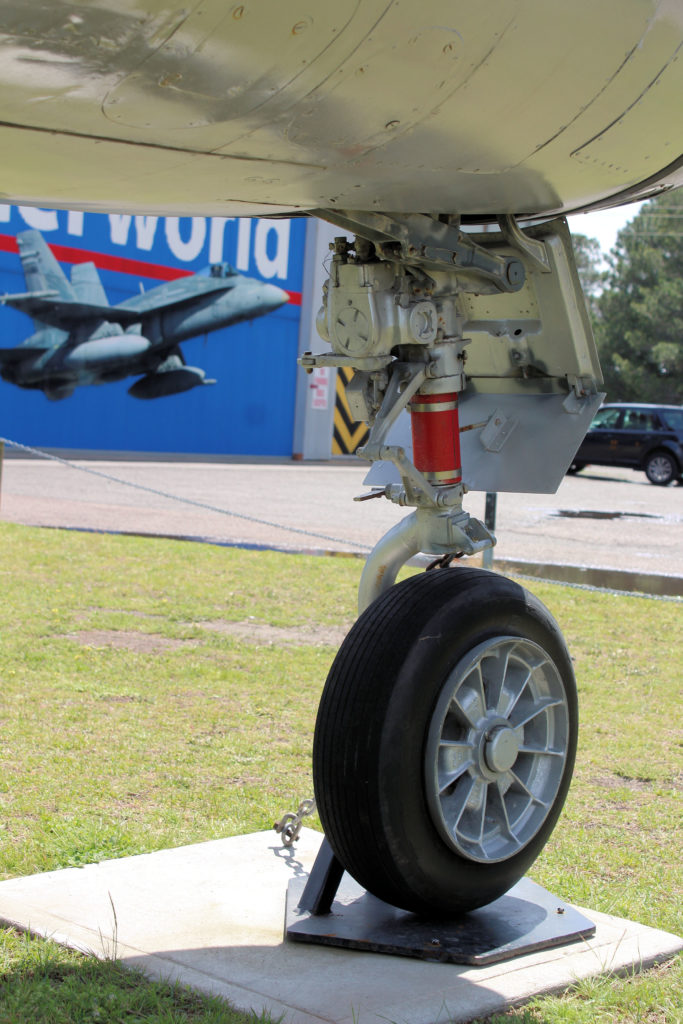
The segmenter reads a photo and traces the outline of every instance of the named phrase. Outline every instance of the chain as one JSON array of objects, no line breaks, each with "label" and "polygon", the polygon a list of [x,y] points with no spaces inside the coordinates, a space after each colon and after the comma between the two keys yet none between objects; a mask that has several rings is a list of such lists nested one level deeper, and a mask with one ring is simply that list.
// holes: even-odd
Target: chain
[{"label": "chain", "polygon": [[273,827],[276,833],[280,834],[283,845],[289,847],[297,840],[301,831],[304,817],[311,815],[316,811],[316,803],[314,798],[309,798],[302,801],[299,805],[296,812],[286,812],[279,821],[276,822]]},{"label": "chain", "polygon": [[1,442],[18,449],[58,463],[70,468],[94,475],[106,480],[172,500],[191,505],[206,510],[292,533],[329,541],[369,551],[371,547],[362,543],[354,544],[346,540],[317,532],[285,525],[246,514],[229,510],[189,498],[183,497],[138,483],[121,479],[101,471],[95,470],[89,467],[81,466],[55,455],[50,454],[4,437],[0,437]]}]

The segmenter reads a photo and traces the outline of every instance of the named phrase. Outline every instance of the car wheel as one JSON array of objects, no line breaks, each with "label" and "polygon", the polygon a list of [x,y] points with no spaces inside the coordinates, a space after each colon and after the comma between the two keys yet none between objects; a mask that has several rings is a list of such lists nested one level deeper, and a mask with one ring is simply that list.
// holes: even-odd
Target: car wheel
[{"label": "car wheel", "polygon": [[578,728],[577,696],[571,661],[557,624],[542,604],[515,582],[483,570],[451,568],[431,571],[394,585],[362,614],[341,646],[324,687],[315,730],[313,764],[317,805],[326,836],[339,862],[364,888],[387,903],[417,913],[448,915],[486,905],[505,893],[523,876],[544,846],[560,814],[572,775]]},{"label": "car wheel", "polygon": [[586,463],[580,462],[573,462],[566,471],[567,475],[572,475],[576,474],[585,468]]},{"label": "car wheel", "polygon": [[669,484],[680,475],[680,470],[674,457],[664,450],[659,450],[649,454],[644,465],[644,469],[649,481],[654,485],[665,486]]}]

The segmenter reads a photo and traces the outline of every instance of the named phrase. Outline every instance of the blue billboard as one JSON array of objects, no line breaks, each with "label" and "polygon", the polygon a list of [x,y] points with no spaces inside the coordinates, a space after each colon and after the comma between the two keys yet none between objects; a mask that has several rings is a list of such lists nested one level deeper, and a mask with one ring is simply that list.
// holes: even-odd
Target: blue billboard
[{"label": "blue billboard", "polygon": [[[28,291],[15,236],[30,229],[39,231],[69,279],[76,265],[94,262],[109,304],[125,302],[166,282],[179,280],[213,265],[228,263],[241,274],[285,289],[290,300],[266,315],[184,341],[181,349],[187,363],[199,365],[217,383],[145,402],[128,394],[132,378],[94,386],[79,386],[62,401],[50,401],[41,390],[27,390],[5,381],[0,381],[0,435],[30,446],[79,450],[274,456],[291,455],[306,220],[288,220],[110,215],[0,205],[0,296]],[[29,315],[0,305],[1,348],[14,347],[32,335],[36,328]]]}]

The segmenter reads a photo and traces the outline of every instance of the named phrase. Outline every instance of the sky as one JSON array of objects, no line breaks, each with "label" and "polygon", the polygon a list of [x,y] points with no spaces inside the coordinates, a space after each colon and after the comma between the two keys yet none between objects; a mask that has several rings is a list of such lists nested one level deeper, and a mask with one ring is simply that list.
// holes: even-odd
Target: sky
[{"label": "sky", "polygon": [[617,233],[637,214],[643,203],[632,203],[627,205],[608,210],[585,214],[580,214],[568,218],[570,230],[598,240],[603,254],[607,254],[615,245]]}]

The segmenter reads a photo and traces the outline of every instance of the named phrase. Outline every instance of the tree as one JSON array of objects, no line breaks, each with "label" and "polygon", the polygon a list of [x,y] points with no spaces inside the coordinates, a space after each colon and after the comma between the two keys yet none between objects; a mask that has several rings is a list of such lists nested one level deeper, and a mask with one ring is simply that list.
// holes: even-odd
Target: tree
[{"label": "tree", "polygon": [[608,257],[609,268],[602,293],[598,296],[593,324],[601,360],[608,400],[642,401],[683,404],[683,188],[649,201],[618,235],[616,245]]},{"label": "tree", "polygon": [[595,238],[591,238],[579,233],[572,233],[572,240],[577,270],[584,294],[591,319],[594,322],[598,316],[598,300],[604,286],[605,272],[602,268],[603,257],[599,242]]}]

